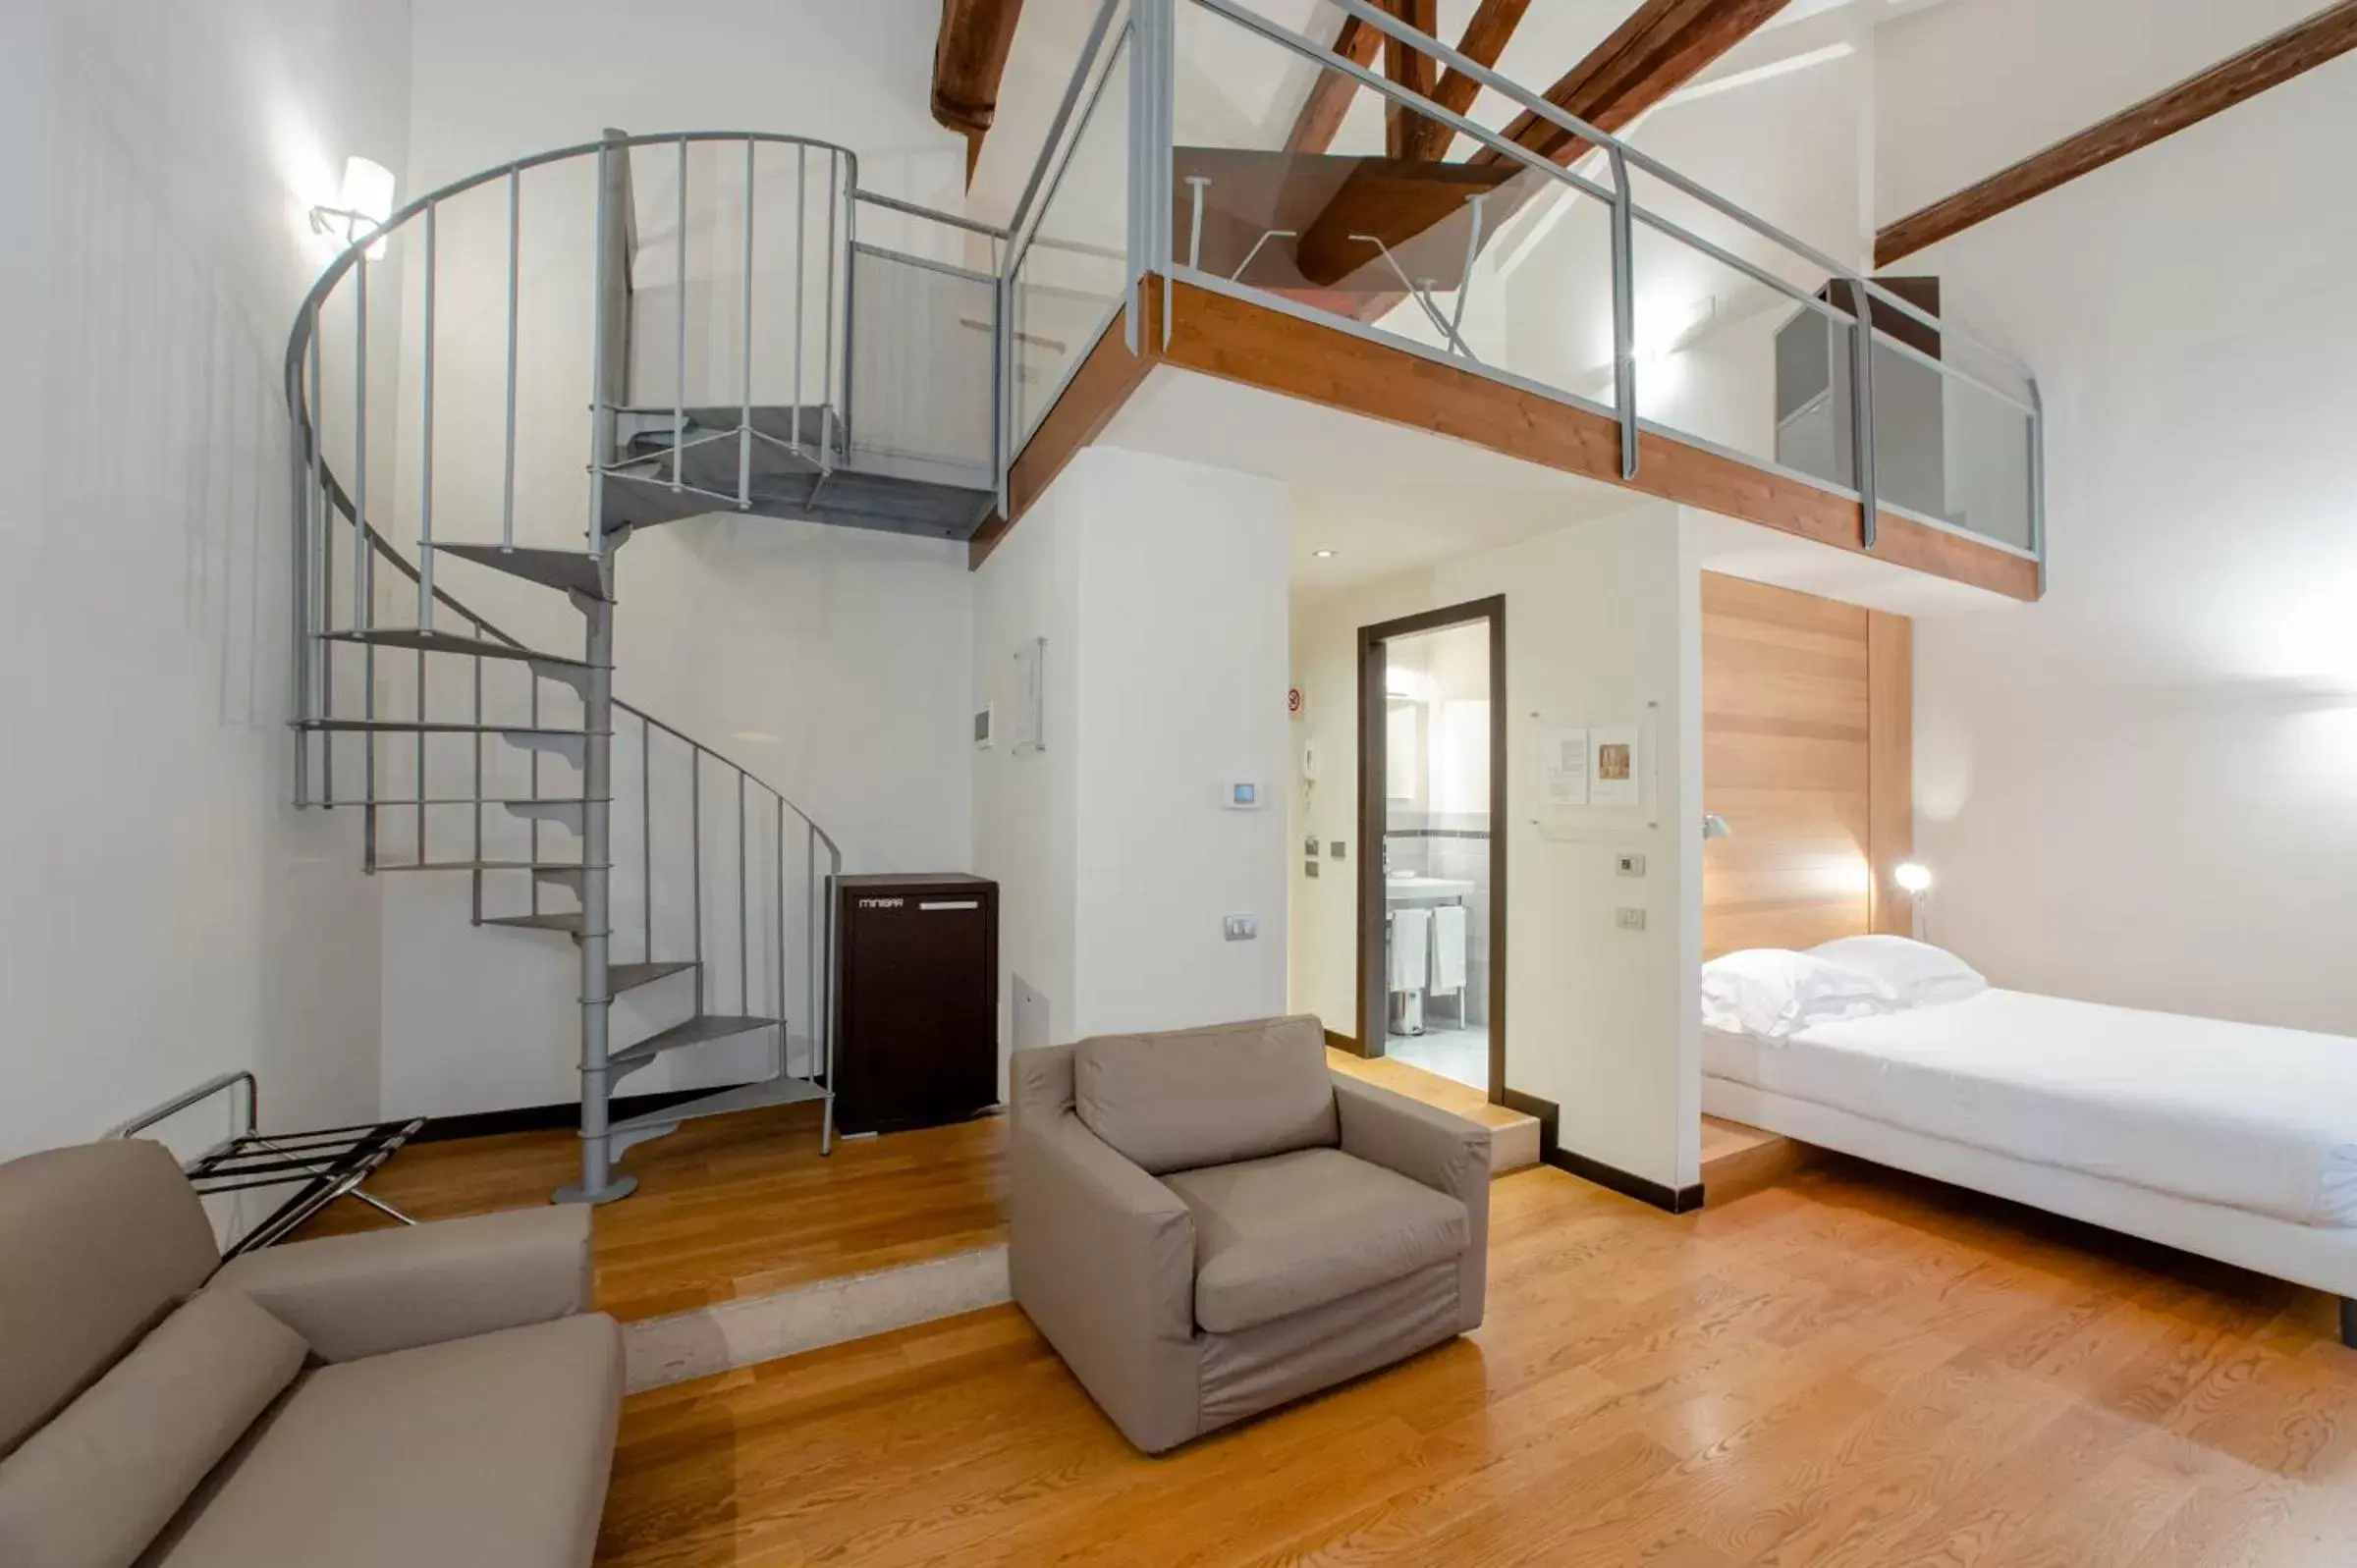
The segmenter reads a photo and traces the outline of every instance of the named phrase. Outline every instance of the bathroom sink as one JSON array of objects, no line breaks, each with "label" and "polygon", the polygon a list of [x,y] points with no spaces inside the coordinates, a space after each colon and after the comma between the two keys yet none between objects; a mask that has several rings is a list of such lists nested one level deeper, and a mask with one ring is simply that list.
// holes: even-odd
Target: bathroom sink
[{"label": "bathroom sink", "polygon": [[1410,874],[1393,873],[1386,877],[1386,901],[1390,904],[1436,904],[1461,901],[1471,898],[1475,892],[1475,884],[1467,880],[1427,877]]}]

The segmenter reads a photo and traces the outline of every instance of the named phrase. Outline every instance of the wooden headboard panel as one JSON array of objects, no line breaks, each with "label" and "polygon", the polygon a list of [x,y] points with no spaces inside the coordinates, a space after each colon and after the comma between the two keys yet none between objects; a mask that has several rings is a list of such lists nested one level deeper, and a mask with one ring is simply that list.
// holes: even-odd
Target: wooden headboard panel
[{"label": "wooden headboard panel", "polygon": [[1704,956],[1752,946],[1805,947],[1834,938],[1879,930],[1908,933],[1912,906],[1888,880],[1892,868],[1911,854],[1911,623],[1906,618],[1709,572],[1702,579],[1704,808],[1725,818],[1733,833],[1705,846]]}]

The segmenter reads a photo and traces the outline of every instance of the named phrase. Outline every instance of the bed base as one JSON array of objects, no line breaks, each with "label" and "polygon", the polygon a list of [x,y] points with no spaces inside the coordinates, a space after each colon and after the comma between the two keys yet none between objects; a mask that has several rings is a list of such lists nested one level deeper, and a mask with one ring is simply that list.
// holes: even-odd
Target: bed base
[{"label": "bed base", "polygon": [[2342,1344],[2357,1348],[2357,1229],[2298,1225],[2282,1219],[2165,1194],[2057,1166],[2042,1165],[1914,1132],[1819,1103],[1778,1095],[1736,1081],[1705,1075],[1702,1106],[1707,1112],[1867,1161],[2021,1204],[2329,1293],[2336,1297]]}]

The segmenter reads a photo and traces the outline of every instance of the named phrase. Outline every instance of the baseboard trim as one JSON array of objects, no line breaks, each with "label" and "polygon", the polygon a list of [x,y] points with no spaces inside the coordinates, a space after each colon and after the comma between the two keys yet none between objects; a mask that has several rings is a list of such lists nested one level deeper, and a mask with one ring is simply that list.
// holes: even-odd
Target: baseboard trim
[{"label": "baseboard trim", "polygon": [[1588,1181],[1677,1216],[1704,1208],[1704,1186],[1698,1183],[1682,1188],[1674,1188],[1625,1171],[1605,1162],[1559,1147],[1545,1157],[1545,1162]]},{"label": "baseboard trim", "polygon": [[[577,1128],[580,1114],[578,1103],[569,1102],[493,1110],[434,1116],[408,1142],[418,1144],[522,1132]],[[615,1119],[646,1113],[726,1091],[728,1084],[704,1088],[666,1091],[615,1098],[611,1103],[611,1113]]]}]

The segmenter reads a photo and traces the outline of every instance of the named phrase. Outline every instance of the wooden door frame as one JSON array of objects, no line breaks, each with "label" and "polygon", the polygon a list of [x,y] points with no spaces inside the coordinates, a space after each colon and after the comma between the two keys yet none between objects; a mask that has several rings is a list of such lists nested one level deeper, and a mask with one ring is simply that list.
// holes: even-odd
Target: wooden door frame
[{"label": "wooden door frame", "polygon": [[1507,718],[1505,595],[1496,595],[1358,628],[1358,764],[1356,782],[1359,847],[1356,946],[1356,1050],[1364,1056],[1384,1055],[1388,1025],[1388,993],[1378,952],[1385,906],[1383,845],[1387,829],[1387,644],[1399,637],[1486,621],[1489,630],[1491,878],[1490,893],[1488,1005],[1488,1098],[1492,1104],[1506,1104],[1507,929]]}]

